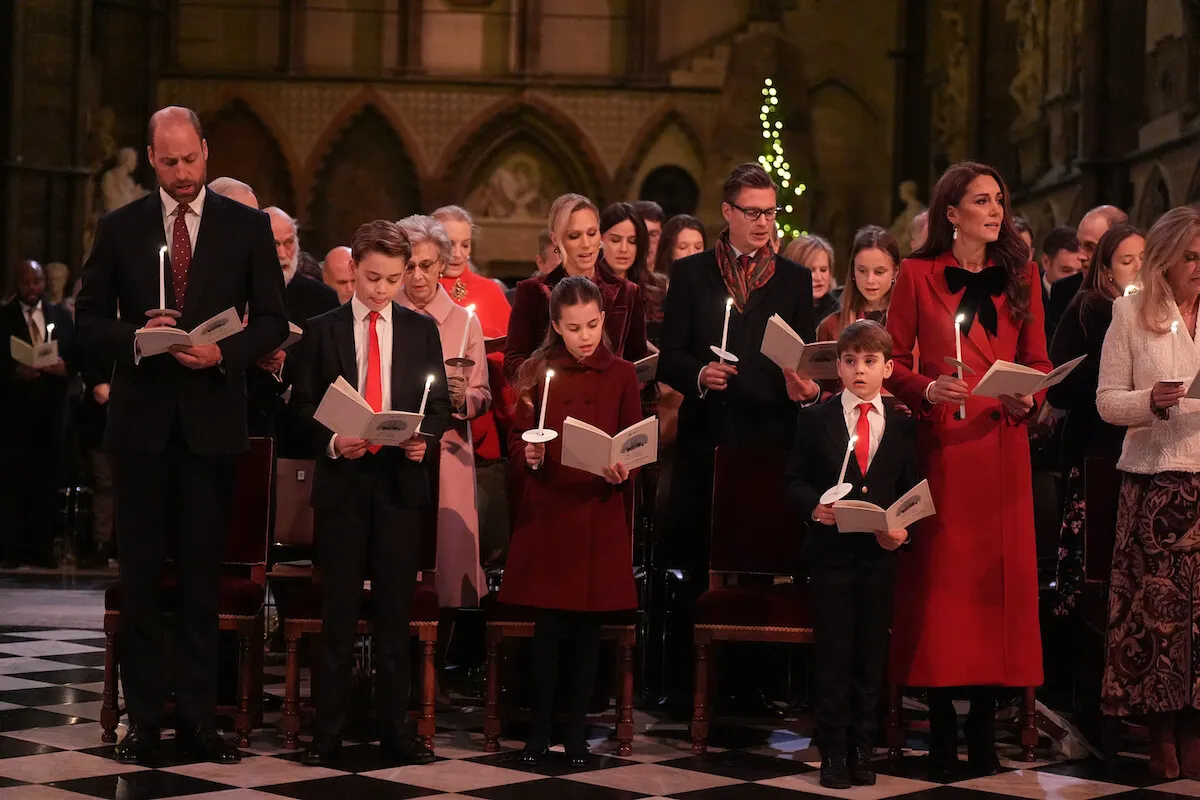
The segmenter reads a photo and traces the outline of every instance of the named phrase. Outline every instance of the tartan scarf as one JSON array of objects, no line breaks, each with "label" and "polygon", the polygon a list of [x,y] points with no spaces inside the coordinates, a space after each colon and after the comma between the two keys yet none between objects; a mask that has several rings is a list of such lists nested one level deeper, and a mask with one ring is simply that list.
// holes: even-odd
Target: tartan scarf
[{"label": "tartan scarf", "polygon": [[775,254],[769,245],[765,245],[753,254],[749,254],[749,264],[742,268],[729,239],[729,233],[727,228],[719,236],[715,246],[715,252],[720,273],[727,289],[738,310],[742,311],[751,294],[768,283],[775,273]]}]

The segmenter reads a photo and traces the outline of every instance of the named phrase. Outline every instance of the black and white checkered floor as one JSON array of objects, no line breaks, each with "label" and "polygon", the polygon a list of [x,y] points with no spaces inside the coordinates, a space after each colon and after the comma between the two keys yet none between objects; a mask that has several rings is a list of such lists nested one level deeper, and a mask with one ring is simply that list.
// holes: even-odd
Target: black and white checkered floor
[{"label": "black and white checkered floor", "polygon": [[897,767],[880,760],[878,785],[840,793],[822,789],[817,780],[818,757],[802,724],[716,724],[710,755],[691,756],[685,725],[664,723],[640,713],[633,757],[617,758],[603,728],[594,728],[593,761],[585,771],[573,772],[553,757],[534,770],[520,765],[514,759],[520,742],[503,741],[504,753],[484,754],[479,712],[456,713],[440,719],[436,747],[439,760],[427,766],[391,766],[374,743],[349,745],[339,770],[306,768],[298,763],[298,753],[283,750],[273,728],[279,715],[267,715],[268,728],[257,732],[240,765],[226,766],[171,760],[169,745],[159,770],[121,765],[110,759],[112,746],[101,746],[99,720],[104,642],[97,631],[0,627],[0,800],[64,800],[87,797],[133,800],[180,797],[246,800],[285,797],[319,800],[446,798],[581,800],[625,800],[634,798],[704,800],[780,800],[808,795],[842,796],[856,800],[873,800],[902,795],[921,800],[986,800],[990,796],[1076,800],[1109,797],[1167,800],[1170,795],[1200,799],[1200,782],[1182,780],[1163,784],[1150,779],[1145,760],[1127,759],[1110,766],[1091,761],[1021,764],[1005,760],[1002,774],[944,784],[928,780],[923,758],[917,748]]}]

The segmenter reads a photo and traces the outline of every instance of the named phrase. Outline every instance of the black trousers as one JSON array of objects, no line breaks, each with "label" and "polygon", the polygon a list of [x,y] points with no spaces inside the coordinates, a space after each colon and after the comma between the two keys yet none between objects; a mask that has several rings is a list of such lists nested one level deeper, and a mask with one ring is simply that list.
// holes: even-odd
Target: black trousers
[{"label": "black trousers", "polygon": [[895,570],[894,559],[882,558],[836,566],[813,565],[810,572],[812,597],[820,599],[812,605],[815,647],[814,675],[815,716],[822,747],[836,747],[851,744],[873,747],[877,733],[877,713],[883,690],[888,654],[888,639],[892,616],[892,598]]},{"label": "black trousers", "polygon": [[554,703],[558,678],[561,643],[569,637],[573,642],[573,664],[574,668],[567,705],[568,719],[564,740],[567,745],[584,743],[586,716],[597,674],[600,642],[600,614],[543,609],[536,616],[532,650],[534,731],[529,744],[534,747],[544,747],[550,744]]},{"label": "black trousers", "polygon": [[340,507],[315,509],[314,535],[322,588],[322,636],[315,662],[316,733],[331,736],[341,736],[349,716],[354,643],[361,610],[364,578],[371,579],[374,614],[377,713],[382,737],[407,737],[413,733],[407,719],[410,696],[411,672],[409,617],[420,553],[420,509],[399,506],[395,482],[382,460],[368,453],[355,465],[360,473]]},{"label": "black trousers", "polygon": [[177,712],[187,727],[211,727],[214,723],[217,689],[218,612],[217,593],[221,554],[230,524],[236,456],[198,456],[189,451],[177,426],[164,453],[152,455],[120,453],[112,454],[116,518],[120,552],[119,579],[123,594],[120,645],[121,672],[131,723],[159,727],[168,691],[168,659],[165,650],[161,597],[165,560],[173,557],[178,578],[178,604],[174,634],[174,672]]}]

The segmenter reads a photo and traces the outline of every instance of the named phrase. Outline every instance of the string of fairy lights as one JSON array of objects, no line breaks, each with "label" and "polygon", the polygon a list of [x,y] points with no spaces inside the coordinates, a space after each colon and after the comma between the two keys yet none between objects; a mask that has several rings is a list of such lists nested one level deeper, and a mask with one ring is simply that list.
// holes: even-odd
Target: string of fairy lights
[{"label": "string of fairy lights", "polygon": [[783,208],[777,220],[777,224],[785,237],[799,237],[803,232],[798,224],[794,225],[791,216],[794,212],[794,206],[790,201],[801,196],[807,187],[803,182],[794,182],[790,164],[786,159],[781,139],[783,123],[779,118],[778,106],[779,102],[778,93],[771,78],[767,77],[764,81],[762,91],[763,103],[760,109],[760,120],[762,124],[762,135],[765,141],[763,154],[759,156],[758,161],[768,173],[775,177],[781,189],[785,190],[784,197],[788,198],[790,192],[793,197],[782,201]]}]

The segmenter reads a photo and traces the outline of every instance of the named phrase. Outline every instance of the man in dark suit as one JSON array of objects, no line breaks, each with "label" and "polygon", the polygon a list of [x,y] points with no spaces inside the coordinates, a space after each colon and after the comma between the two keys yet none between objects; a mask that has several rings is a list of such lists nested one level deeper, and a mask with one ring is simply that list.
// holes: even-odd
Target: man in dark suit
[{"label": "man in dark suit", "polygon": [[[13,300],[0,309],[0,333],[3,337],[3,350],[0,359],[0,415],[4,429],[0,444],[0,490],[5,521],[0,525],[0,561],[7,567],[23,564],[54,568],[53,543],[57,531],[55,501],[67,411],[67,395],[74,362],[72,317],[63,309],[45,299],[45,274],[37,261],[23,261],[16,272],[17,295]],[[59,359],[50,366],[35,369],[11,358],[10,336],[35,346],[56,339]]]},{"label": "man in dark suit", "polygon": [[[254,435],[270,436],[277,439],[277,454],[285,459],[299,457],[298,445],[293,434],[296,424],[284,398],[292,385],[296,361],[284,350],[276,350],[259,361],[256,368],[247,374],[250,432]],[[298,272],[299,241],[296,221],[285,212],[275,206],[263,210],[270,218],[277,259],[284,278],[284,303],[290,322],[305,330],[310,319],[339,306],[336,290]]]},{"label": "man in dark suit", "polygon": [[[410,683],[409,610],[418,568],[420,509],[432,501],[428,463],[440,453],[438,442],[452,414],[438,329],[432,320],[393,303],[412,247],[399,225],[382,219],[359,227],[352,244],[355,294],[350,302],[312,320],[302,346],[292,401],[299,415],[307,420],[308,456],[317,458],[311,498],[314,513],[314,537],[322,579],[322,636],[314,667],[315,736],[302,761],[320,767],[336,762],[349,710],[353,653],[365,577],[372,578],[375,627],[378,711],[381,744],[390,758],[402,763],[429,763],[434,754],[419,741],[407,720]],[[335,435],[312,418],[326,390],[340,375],[376,410],[418,411],[428,376],[433,378],[420,431],[399,447],[371,447],[367,440]]]},{"label": "man in dark suit", "polygon": [[[810,574],[813,600],[815,711],[822,756],[821,784],[839,790],[876,783],[871,763],[887,657],[895,563],[893,551],[908,538],[905,529],[841,533],[836,527],[833,505],[821,503],[823,493],[843,480],[853,487],[843,499],[868,501],[886,510],[918,482],[916,425],[909,415],[883,403],[880,386],[892,371],[890,334],[874,321],[860,320],[846,327],[838,339],[838,375],[846,389],[836,398],[800,412],[786,474],[790,499],[804,525],[803,556]],[[845,459],[851,435],[857,436],[850,459]]]},{"label": "man in dark suit", "polygon": [[[691,601],[708,587],[708,552],[715,448],[721,445],[781,448],[792,440],[798,404],[816,401],[820,391],[816,383],[788,370],[782,370],[759,352],[768,320],[777,313],[804,341],[813,341],[815,328],[810,271],[775,253],[777,204],[776,187],[770,176],[756,163],[738,166],[725,182],[722,209],[728,228],[718,239],[714,248],[675,262],[664,308],[658,378],[685,396],[680,410],[668,525],[670,566],[684,568],[688,581],[682,592],[675,654],[680,660],[671,672],[690,676],[691,629],[686,617]],[[732,298],[726,350],[739,358],[736,364],[720,362],[710,346],[720,345],[727,300]]]},{"label": "man in dark suit", "polygon": [[[189,756],[230,764],[240,757],[215,730],[218,575],[221,551],[229,528],[236,457],[248,448],[245,372],[282,343],[288,333],[281,272],[273,255],[269,222],[265,214],[205,190],[207,148],[197,116],[190,110],[171,106],[155,113],[149,122],[148,152],[160,185],[159,191],[106,215],[99,222],[77,306],[82,343],[100,356],[115,360],[104,443],[113,460],[122,598],[121,664],[131,729],[114,754],[121,762],[154,762],[171,673],[175,679],[178,747]],[[180,312],[178,327],[189,330],[227,309],[248,310],[246,329],[218,342],[142,358],[134,336],[149,311],[160,308],[160,291],[165,291],[166,306]],[[164,656],[161,591],[167,554],[174,555],[179,598],[175,618],[175,667],[169,671]],[[169,244],[169,264],[161,284],[157,266],[160,249]],[[147,326],[176,325],[171,316],[155,315]]]},{"label": "man in dark suit", "polygon": [[1100,205],[1088,211],[1081,220],[1077,229],[1077,236],[1083,253],[1082,262],[1083,270],[1075,275],[1064,278],[1051,287],[1049,300],[1045,305],[1044,311],[1048,330],[1056,329],[1059,321],[1071,301],[1082,285],[1084,276],[1091,266],[1091,261],[1100,239],[1112,225],[1127,223],[1127,214],[1119,208],[1109,205]]},{"label": "man in dark suit", "polygon": [[[1049,305],[1053,287],[1064,280],[1069,280],[1078,275],[1081,281],[1083,273],[1084,253],[1074,228],[1061,226],[1053,229],[1043,240],[1039,260],[1044,309]],[[1052,318],[1047,314],[1045,321],[1046,336],[1048,341],[1052,339],[1059,317]]]}]

